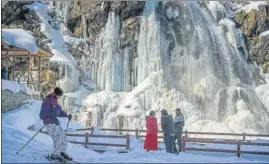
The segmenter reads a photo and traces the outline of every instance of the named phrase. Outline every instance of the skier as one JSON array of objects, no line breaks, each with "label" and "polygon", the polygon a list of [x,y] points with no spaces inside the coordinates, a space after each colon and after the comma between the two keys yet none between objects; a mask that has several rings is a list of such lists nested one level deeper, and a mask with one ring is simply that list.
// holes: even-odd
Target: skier
[{"label": "skier", "polygon": [[49,136],[51,136],[53,141],[53,152],[49,158],[55,160],[63,161],[64,160],[72,160],[72,158],[68,156],[65,152],[67,148],[67,143],[66,134],[62,128],[61,129],[60,123],[57,117],[65,117],[69,118],[70,121],[72,117],[72,115],[71,114],[67,115],[62,109],[60,105],[58,103],[58,98],[62,96],[63,95],[63,91],[58,87],[56,87],[53,93],[51,93],[45,97],[45,99],[42,104],[40,113],[40,117],[43,121],[47,130]]},{"label": "skier", "polygon": [[146,136],[144,144],[144,149],[148,151],[151,150],[155,151],[155,149],[156,151],[158,146],[157,137],[158,129],[157,120],[155,116],[155,112],[154,111],[150,111],[149,116],[146,116],[146,127],[147,129]]},{"label": "skier", "polygon": [[182,150],[182,134],[183,128],[185,123],[184,116],[182,113],[180,108],[177,108],[176,111],[176,115],[174,123],[176,137],[175,140],[177,140],[178,148],[178,152],[181,152]]},{"label": "skier", "polygon": [[173,124],[173,119],[171,115],[168,115],[167,111],[164,109],[162,110],[161,111],[161,127],[163,131],[164,135],[164,140],[167,154],[168,153],[175,153],[175,130]]}]

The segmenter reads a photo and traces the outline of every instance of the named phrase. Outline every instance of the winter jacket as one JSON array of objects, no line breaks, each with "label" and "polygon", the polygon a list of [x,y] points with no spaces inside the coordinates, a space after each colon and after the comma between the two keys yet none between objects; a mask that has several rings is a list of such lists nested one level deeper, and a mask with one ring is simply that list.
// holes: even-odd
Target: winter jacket
[{"label": "winter jacket", "polygon": [[146,125],[147,131],[145,140],[144,145],[144,149],[149,150],[157,150],[158,145],[157,138],[158,128],[157,121],[156,117],[148,116],[146,118]]},{"label": "winter jacket", "polygon": [[164,135],[168,135],[175,134],[175,131],[173,123],[173,119],[171,115],[162,115],[161,118],[161,127],[163,131]]},{"label": "winter jacket", "polygon": [[58,104],[56,96],[52,93],[48,95],[47,95],[44,100],[42,104],[40,114],[39,113],[40,119],[42,119],[44,124],[55,124],[59,125],[60,124],[58,119],[56,118],[59,117],[67,117],[67,114],[62,110],[60,105]]},{"label": "winter jacket", "polygon": [[181,136],[182,135],[182,131],[185,123],[184,115],[181,113],[180,115],[175,117],[174,125],[175,129],[176,136],[177,135]]},{"label": "winter jacket", "polygon": [[146,118],[146,122],[147,134],[150,134],[157,135],[158,129],[157,121],[156,117],[148,116]]}]

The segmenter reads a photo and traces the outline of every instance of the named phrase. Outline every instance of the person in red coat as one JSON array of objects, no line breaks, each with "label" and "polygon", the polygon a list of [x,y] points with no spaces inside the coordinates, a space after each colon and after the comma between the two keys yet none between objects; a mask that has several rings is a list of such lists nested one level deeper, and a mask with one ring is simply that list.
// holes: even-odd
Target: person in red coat
[{"label": "person in red coat", "polygon": [[154,111],[150,111],[150,112],[149,116],[146,116],[146,127],[147,129],[146,136],[144,144],[144,149],[148,151],[151,150],[155,151],[155,149],[156,151],[158,147],[157,136],[158,131],[157,118],[155,117],[155,113]]}]

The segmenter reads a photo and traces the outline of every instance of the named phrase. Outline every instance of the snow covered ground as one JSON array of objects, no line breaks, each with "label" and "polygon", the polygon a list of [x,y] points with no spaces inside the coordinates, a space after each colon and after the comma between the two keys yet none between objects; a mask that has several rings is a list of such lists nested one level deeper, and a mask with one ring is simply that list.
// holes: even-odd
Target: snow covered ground
[{"label": "snow covered ground", "polygon": [[[44,134],[38,134],[17,156],[16,153],[36,132],[27,129],[34,124],[36,129],[42,126],[38,116],[41,103],[40,101],[29,100],[27,103],[16,110],[2,114],[2,151],[3,149],[2,158],[4,163],[16,163],[20,162],[31,163],[49,163],[44,156],[48,154],[52,149],[52,141],[50,137]],[[269,161],[269,156],[244,155],[240,158],[238,158],[233,154],[226,154],[199,152],[189,152],[181,153],[178,155],[168,154],[163,150],[152,152],[146,152],[142,149],[144,144],[133,138],[131,140],[131,149],[130,153],[120,154],[114,151],[108,151],[103,154],[99,154],[80,145],[72,144],[68,143],[67,153],[71,155],[76,162],[93,163],[99,162],[108,163],[129,163],[133,162],[138,163],[166,163],[175,162],[179,163],[194,162],[201,162],[220,163],[224,161],[227,163],[256,163],[260,162],[265,163]],[[71,122],[69,127],[73,129],[82,127],[79,123]],[[65,129],[67,119],[61,119],[61,126]],[[159,146],[163,148],[163,145]]]},{"label": "snow covered ground", "polygon": [[13,92],[14,93],[22,91],[22,92],[29,93],[31,92],[29,88],[24,84],[20,84],[14,81],[10,81],[2,79],[2,85],[1,90],[5,90],[7,89]]}]

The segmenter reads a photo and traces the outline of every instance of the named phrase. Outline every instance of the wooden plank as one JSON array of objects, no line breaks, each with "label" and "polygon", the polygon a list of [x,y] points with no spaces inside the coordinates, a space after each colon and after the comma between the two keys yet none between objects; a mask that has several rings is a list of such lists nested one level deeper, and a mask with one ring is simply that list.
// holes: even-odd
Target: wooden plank
[{"label": "wooden plank", "polygon": [[80,142],[74,141],[70,141],[68,142],[76,144],[89,145],[101,146],[105,146],[120,147],[127,147],[127,145],[123,144],[117,144],[103,143],[96,143],[88,142],[90,143]]},{"label": "wooden plank", "polygon": [[[269,137],[269,135],[267,134],[249,134],[243,133],[245,134],[237,133],[220,133],[204,132],[190,132],[188,131],[187,133],[190,134],[205,135],[221,135],[236,136],[251,136],[255,137],[253,136],[260,137]],[[185,130],[183,133],[186,133],[186,132]]]},{"label": "wooden plank", "polygon": [[89,137],[98,138],[126,138],[126,136],[122,136],[110,135],[89,135]]},{"label": "wooden plank", "polygon": [[[231,150],[217,149],[200,148],[194,148],[186,147],[185,150],[194,151],[200,151],[211,152],[215,152],[230,153],[236,153],[239,151],[235,150]],[[269,152],[260,152],[256,151],[258,152],[254,151],[240,151],[241,154],[250,154],[265,155],[269,155]]]},{"label": "wooden plank", "polygon": [[29,53],[30,52],[26,51],[8,51],[2,50],[1,53],[2,56],[29,56],[28,52]]},{"label": "wooden plank", "polygon": [[243,145],[248,145],[263,146],[269,146],[269,143],[254,143],[235,141],[223,141],[209,140],[205,139],[205,140],[193,138],[184,138],[186,139],[182,139],[186,142],[207,143],[222,144],[230,144],[234,145],[238,144]]},{"label": "wooden plank", "polygon": [[231,150],[217,149],[202,148],[197,148],[185,147],[185,152],[186,150],[193,151],[203,151],[212,152],[216,152],[231,153],[237,153],[237,150]]}]

